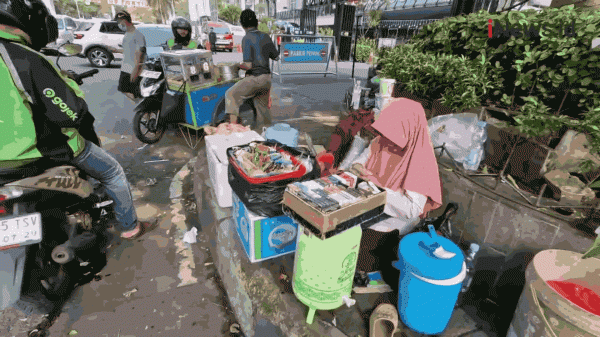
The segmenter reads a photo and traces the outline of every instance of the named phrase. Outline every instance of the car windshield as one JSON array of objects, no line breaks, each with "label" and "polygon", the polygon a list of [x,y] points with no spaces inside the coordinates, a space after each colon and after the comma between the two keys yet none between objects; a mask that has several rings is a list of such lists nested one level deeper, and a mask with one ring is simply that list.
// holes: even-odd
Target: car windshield
[{"label": "car windshield", "polygon": [[93,25],[93,23],[89,22],[80,22],[78,27],[77,30],[82,31],[88,31]]},{"label": "car windshield", "polygon": [[171,28],[151,27],[138,27],[137,29],[145,36],[146,42],[146,47],[157,47],[167,42],[167,40],[174,38]]},{"label": "car windshield", "polygon": [[229,29],[225,27],[211,27],[217,35],[218,34],[229,34]]}]

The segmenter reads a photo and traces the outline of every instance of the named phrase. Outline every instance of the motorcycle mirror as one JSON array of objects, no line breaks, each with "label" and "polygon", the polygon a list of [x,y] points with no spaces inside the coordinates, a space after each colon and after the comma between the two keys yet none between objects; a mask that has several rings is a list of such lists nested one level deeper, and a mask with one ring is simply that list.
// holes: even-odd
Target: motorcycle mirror
[{"label": "motorcycle mirror", "polygon": [[58,49],[59,54],[63,56],[68,57],[74,56],[80,54],[82,51],[82,47],[81,45],[73,44],[62,44]]}]

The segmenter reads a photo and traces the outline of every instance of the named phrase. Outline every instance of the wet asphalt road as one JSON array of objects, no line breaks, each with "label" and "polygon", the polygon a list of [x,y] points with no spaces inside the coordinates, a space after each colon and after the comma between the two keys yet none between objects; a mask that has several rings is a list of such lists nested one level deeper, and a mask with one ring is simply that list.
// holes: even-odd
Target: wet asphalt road
[{"label": "wet asphalt road", "polygon": [[[112,247],[108,263],[95,280],[77,289],[65,306],[62,314],[49,331],[49,336],[62,336],[73,335],[90,337],[161,336],[230,336],[230,327],[234,322],[234,317],[228,305],[215,268],[201,233],[198,244],[189,245],[182,242],[182,233],[196,226],[200,228],[193,200],[191,174],[184,167],[197,153],[188,147],[177,129],[169,130],[158,144],[146,146],[135,138],[132,131],[133,103],[116,90],[120,64],[115,62],[109,69],[101,69],[94,77],[85,79],[82,87],[90,110],[96,118],[95,126],[104,146],[123,166],[130,182],[138,216],[143,220],[159,219],[158,226],[139,240],[132,242],[124,241]],[[42,320],[42,315],[48,312],[50,304],[41,298],[34,286],[27,289],[16,307],[0,311],[0,337],[23,336]],[[59,63],[62,68],[82,72],[92,69],[86,58],[61,58]],[[237,54],[221,53],[227,61]],[[173,189],[182,191],[181,195],[173,199]],[[177,174],[184,179],[174,179]]]}]

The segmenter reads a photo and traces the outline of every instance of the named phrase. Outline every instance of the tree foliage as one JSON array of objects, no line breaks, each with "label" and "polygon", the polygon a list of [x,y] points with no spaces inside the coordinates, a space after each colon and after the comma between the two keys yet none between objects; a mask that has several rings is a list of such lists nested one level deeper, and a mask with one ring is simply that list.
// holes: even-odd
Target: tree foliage
[{"label": "tree foliage", "polygon": [[79,12],[78,14],[76,3],[72,0],[55,0],[55,7],[58,13],[70,16],[74,18],[78,18],[80,13],[82,18],[87,18],[96,17],[100,15],[100,11],[101,7],[99,4],[92,2],[88,5],[85,4],[85,2],[80,0],[77,4],[79,8]]},{"label": "tree foliage", "polygon": [[239,20],[242,10],[241,8],[235,5],[227,5],[223,7],[223,8],[219,10],[219,18],[220,18],[232,24],[236,24],[240,21]]}]

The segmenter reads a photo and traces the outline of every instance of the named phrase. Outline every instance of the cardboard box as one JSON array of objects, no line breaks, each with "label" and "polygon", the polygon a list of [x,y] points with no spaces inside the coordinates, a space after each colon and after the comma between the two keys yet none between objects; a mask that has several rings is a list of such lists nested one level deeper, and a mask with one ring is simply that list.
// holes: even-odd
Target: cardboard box
[{"label": "cardboard box", "polygon": [[258,262],[295,252],[297,243],[298,226],[289,216],[280,216],[271,218],[263,217],[257,215],[248,210],[241,200],[233,192],[233,214],[236,224],[236,229],[241,242],[248,257],[251,263]]},{"label": "cardboard box", "polygon": [[387,192],[382,188],[377,186],[382,192],[371,196],[357,203],[345,206],[335,211],[325,214],[289,191],[284,191],[283,202],[284,208],[288,208],[291,212],[294,219],[298,221],[322,239],[326,239],[340,232],[378,216],[382,214],[386,203]]},{"label": "cardboard box", "polygon": [[217,202],[220,207],[232,207],[232,190],[228,181],[228,168],[229,162],[227,158],[226,150],[230,147],[248,144],[253,141],[262,141],[265,139],[253,131],[239,133],[234,133],[230,135],[213,135],[205,137],[209,171],[211,182],[217,197]]}]

